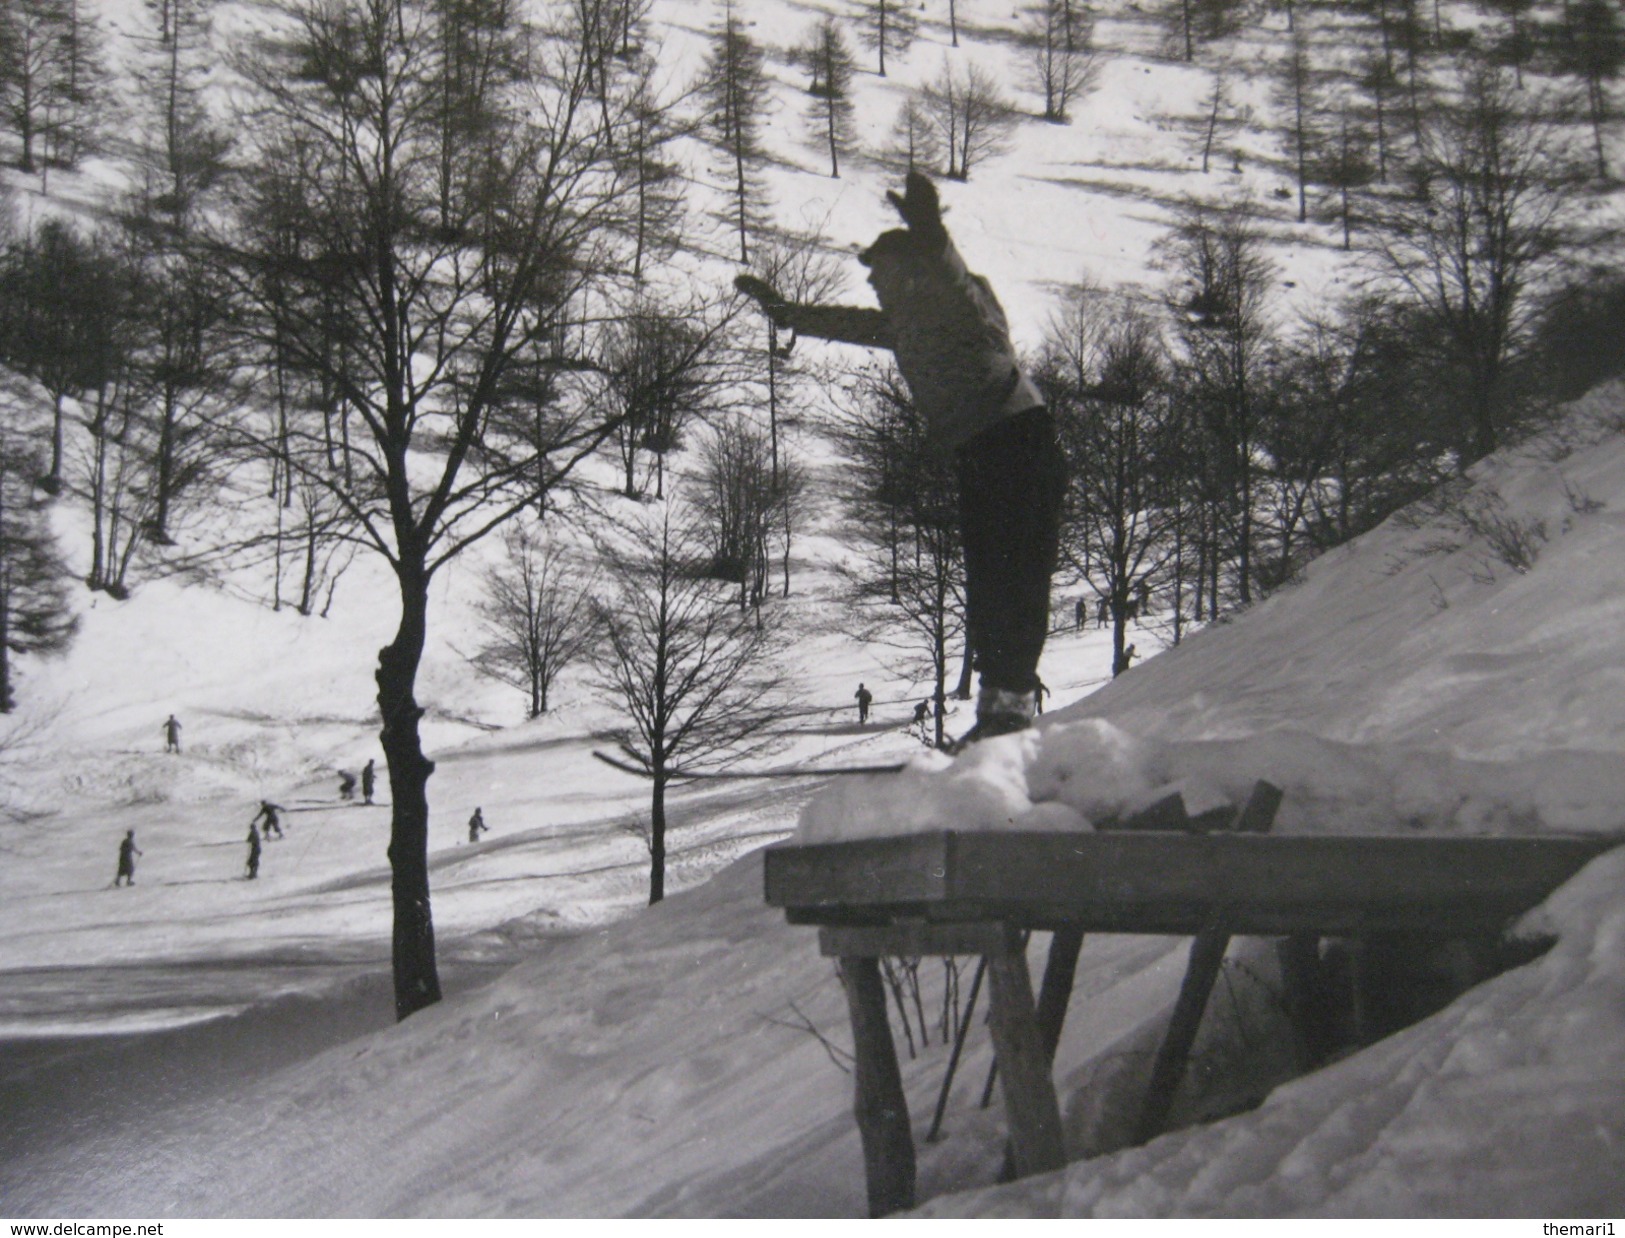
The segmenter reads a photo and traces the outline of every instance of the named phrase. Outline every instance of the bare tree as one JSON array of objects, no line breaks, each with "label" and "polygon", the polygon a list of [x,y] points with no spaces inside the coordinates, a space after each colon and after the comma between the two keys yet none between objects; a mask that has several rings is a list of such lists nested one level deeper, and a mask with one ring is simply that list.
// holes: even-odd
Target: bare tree
[{"label": "bare tree", "polygon": [[623,154],[629,168],[634,206],[629,223],[633,245],[632,276],[641,282],[648,264],[665,260],[679,245],[684,216],[683,179],[680,168],[671,153],[672,144],[685,130],[675,122],[675,104],[661,97],[653,83],[654,59],[645,56],[635,68],[630,89],[628,119]]},{"label": "bare tree", "polygon": [[1573,0],[1565,5],[1561,26],[1563,37],[1559,44],[1559,62],[1564,71],[1579,78],[1584,86],[1587,112],[1592,128],[1597,177],[1606,180],[1608,172],[1603,135],[1605,126],[1614,114],[1610,94],[1625,62],[1625,28],[1615,7],[1606,0]]},{"label": "bare tree", "polygon": [[1425,310],[1442,364],[1451,372],[1459,393],[1458,459],[1462,469],[1499,447],[1513,410],[1506,387],[1509,368],[1529,342],[1546,283],[1566,265],[1573,238],[1575,169],[1565,132],[1553,121],[1550,99],[1536,98],[1523,108],[1501,70],[1482,68],[1468,70],[1457,97],[1430,111],[1412,172],[1413,192],[1388,203],[1377,239],[1381,269],[1392,283]]},{"label": "bare tree", "polygon": [[1092,65],[1092,15],[1082,0],[1039,0],[1026,13],[1024,39],[1027,45],[1027,78],[1044,100],[1043,118],[1053,123],[1066,123],[1073,100],[1086,86]]},{"label": "bare tree", "polygon": [[767,728],[784,710],[778,699],[781,685],[772,654],[778,639],[774,616],[742,616],[702,570],[704,556],[691,533],[668,512],[600,548],[614,593],[597,610],[605,635],[605,654],[599,670],[603,688],[625,710],[627,722],[618,735],[623,750],[647,772],[651,782],[651,816],[647,840],[651,859],[649,903],[664,898],[667,854],[666,791],[684,772],[720,768],[764,751],[772,741]]},{"label": "bare tree", "polygon": [[724,348],[732,314],[697,297],[684,304],[667,304],[647,294],[635,298],[629,309],[605,324],[600,347],[599,399],[614,421],[614,439],[623,472],[623,493],[631,499],[643,493],[636,463],[643,452],[655,457],[656,497],[664,495],[664,461],[680,444],[685,427],[713,406],[732,376]]},{"label": "bare tree", "polygon": [[64,127],[76,122],[88,122],[89,88],[89,41],[86,24],[74,0],[13,0],[0,8],[0,117],[22,143],[17,165],[25,174],[36,171],[36,153],[42,153],[42,142],[54,149],[67,149],[54,140]]},{"label": "bare tree", "polygon": [[[894,365],[868,367],[858,373],[855,402],[845,410],[840,434],[853,465],[843,499],[862,548],[857,562],[843,569],[852,625],[865,640],[895,649],[902,674],[928,679],[935,704],[935,740],[941,744],[951,656],[955,647],[969,648],[964,619],[963,563],[957,486],[951,464],[927,448],[922,418]],[[969,696],[970,668],[966,658],[955,694]]]},{"label": "bare tree", "polygon": [[39,464],[0,436],[0,715],[15,708],[13,656],[51,654],[67,648],[79,626],[68,600],[68,571],[57,552],[44,510],[33,501],[32,488]]},{"label": "bare tree", "polygon": [[157,44],[144,47],[138,78],[141,86],[139,151],[146,177],[140,192],[150,210],[164,214],[177,228],[185,225],[199,198],[217,184],[225,174],[231,142],[227,129],[212,116],[203,86],[214,65],[208,38],[210,9],[205,0],[159,0],[161,35]]},{"label": "bare tree", "polygon": [[971,168],[1005,150],[1018,120],[1017,115],[992,78],[977,66],[970,65],[961,76],[946,62],[940,75],[923,89],[922,106],[932,119],[947,151],[946,176],[962,181],[968,180]]},{"label": "bare tree", "polygon": [[[294,609],[306,618],[317,613],[317,599],[324,598],[322,614],[331,602],[336,583],[355,555],[354,530],[348,521],[346,511],[327,488],[316,483],[310,476],[295,472],[292,505],[277,504],[275,583],[274,608],[280,608],[282,563],[285,550],[297,565],[298,586]],[[286,516],[293,514],[291,526]]]},{"label": "bare tree", "polygon": [[1398,88],[1398,82],[1387,58],[1380,55],[1370,55],[1359,64],[1357,83],[1369,106],[1366,110],[1375,140],[1376,164],[1376,180],[1384,183],[1388,180],[1391,138],[1390,133],[1389,102]]},{"label": "bare tree", "polygon": [[924,97],[911,92],[904,100],[898,111],[883,157],[890,166],[903,173],[937,167],[943,158],[943,152],[936,125],[928,111]]},{"label": "bare tree", "polygon": [[1219,71],[1214,74],[1212,86],[1203,105],[1202,146],[1202,173],[1210,172],[1211,157],[1222,136],[1227,136],[1245,122],[1247,115],[1246,109],[1237,111],[1228,89],[1228,82],[1223,72]]},{"label": "bare tree", "polygon": [[728,0],[721,25],[715,32],[698,90],[707,108],[707,128],[712,142],[728,160],[732,224],[738,235],[740,262],[749,263],[749,237],[756,224],[764,193],[759,181],[759,168],[764,156],[759,133],[768,98],[762,51],[750,37]]},{"label": "bare tree", "polygon": [[1260,392],[1270,362],[1274,328],[1269,299],[1275,273],[1257,229],[1236,209],[1215,212],[1201,206],[1190,208],[1167,244],[1178,287],[1174,297],[1178,350],[1174,360],[1178,397],[1188,421],[1185,450],[1199,494],[1203,527],[1199,579],[1206,582],[1209,613],[1217,613],[1226,565],[1234,568],[1230,580],[1241,603],[1251,602]]},{"label": "bare tree", "polygon": [[807,40],[797,52],[797,58],[810,72],[808,92],[812,100],[809,118],[814,139],[827,147],[831,163],[831,178],[839,178],[839,153],[851,145],[854,138],[854,107],[851,95],[851,83],[856,64],[839,24],[832,15],[826,15],[809,34]]},{"label": "bare tree", "polygon": [[773,461],[767,436],[742,421],[721,421],[700,446],[694,476],[690,486],[695,517],[695,532],[709,550],[707,571],[717,579],[738,585],[740,610],[761,606],[766,597],[776,534],[788,539],[794,505],[803,488],[800,470],[793,460]]},{"label": "bare tree", "polygon": [[138,266],[139,294],[129,306],[131,332],[125,393],[148,445],[151,506],[147,539],[158,546],[174,544],[174,525],[183,503],[197,504],[201,485],[221,468],[220,444],[225,421],[234,411],[236,393],[231,390],[232,360],[224,331],[231,309],[227,286],[193,243],[187,223],[178,228],[164,220],[168,213],[143,195],[125,222],[132,236],[128,249]]},{"label": "bare tree", "polygon": [[1187,62],[1194,61],[1195,45],[1227,36],[1239,29],[1247,8],[1237,0],[1169,0],[1164,16],[1167,23],[1170,40],[1177,49],[1177,54]]},{"label": "bare tree", "polygon": [[[769,237],[757,247],[753,269],[762,280],[799,305],[829,302],[845,284],[842,266],[824,246],[822,237],[816,233],[778,233]],[[760,370],[765,371],[766,403],[769,419],[769,433],[775,479],[779,470],[781,410],[795,405],[798,380],[806,376],[806,369],[793,354],[794,336],[786,341],[770,318],[764,318],[766,334]]]},{"label": "bare tree", "polygon": [[99,237],[85,238],[61,220],[49,220],[0,252],[0,356],[7,365],[37,381],[52,399],[52,429],[48,465],[38,484],[51,495],[59,492],[63,478],[65,400],[77,400],[99,385],[111,358],[121,301],[112,291],[116,281],[111,259]]},{"label": "bare tree", "polygon": [[1089,580],[1107,606],[1112,622],[1114,675],[1127,668],[1126,622],[1175,556],[1177,505],[1172,499],[1166,454],[1177,428],[1169,406],[1166,351],[1156,323],[1139,307],[1079,288],[1050,326],[1034,376],[1058,424],[1059,436],[1068,458],[1070,484],[1062,543],[1062,555]]},{"label": "bare tree", "polygon": [[877,74],[882,77],[887,76],[887,55],[898,56],[908,49],[917,31],[917,19],[904,0],[860,0],[861,6],[858,17],[861,38],[865,45],[877,52]]},{"label": "bare tree", "polygon": [[1341,224],[1344,251],[1352,249],[1353,205],[1356,196],[1376,179],[1377,171],[1367,153],[1371,146],[1371,134],[1361,123],[1349,97],[1344,94],[1340,100],[1341,108],[1336,120],[1336,135],[1322,139],[1313,166],[1315,177],[1333,192],[1336,202],[1335,213]]},{"label": "bare tree", "polygon": [[[623,96],[600,97],[595,69],[569,29],[510,28],[513,47],[531,57],[482,141],[457,147],[465,166],[448,179],[441,175],[443,137],[435,104],[444,7],[429,0],[345,0],[301,5],[243,67],[261,108],[244,131],[257,142],[236,209],[237,232],[219,247],[244,303],[237,325],[265,357],[277,346],[336,393],[351,423],[347,469],[329,459],[324,411],[311,408],[290,426],[288,463],[334,495],[354,524],[356,539],[390,564],[399,593],[399,628],[378,656],[378,701],[391,786],[396,1011],[401,1018],[439,999],[427,869],[427,782],[435,765],[423,754],[415,683],[427,633],[429,584],[436,571],[565,478],[614,428],[613,418],[561,391],[550,398],[538,375],[577,373],[580,360],[560,354],[560,326],[571,304],[618,262],[629,182],[619,143],[629,108]],[[248,444],[267,455],[281,449],[275,440]],[[457,195],[447,224],[446,185]],[[539,420],[541,403],[557,414]]]},{"label": "bare tree", "polygon": [[534,719],[549,710],[548,692],[562,670],[591,651],[597,638],[594,602],[598,589],[596,578],[572,569],[565,555],[553,541],[541,541],[524,529],[511,526],[504,534],[504,558],[482,572],[483,595],[477,607],[487,638],[472,661],[481,672],[526,694],[528,718]]},{"label": "bare tree", "polygon": [[1307,33],[1304,27],[1298,25],[1292,32],[1277,67],[1276,92],[1280,109],[1285,117],[1288,149],[1296,170],[1299,223],[1306,222],[1308,217],[1307,184],[1310,153],[1314,140],[1313,123],[1317,107],[1314,95],[1314,72],[1310,57]]}]

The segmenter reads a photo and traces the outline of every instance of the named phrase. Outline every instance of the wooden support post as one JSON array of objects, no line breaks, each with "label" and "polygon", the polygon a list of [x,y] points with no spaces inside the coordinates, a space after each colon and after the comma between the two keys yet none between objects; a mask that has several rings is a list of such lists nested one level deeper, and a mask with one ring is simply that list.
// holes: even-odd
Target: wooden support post
[{"label": "wooden support post", "polygon": [[1277,947],[1284,1000],[1289,1017],[1298,1033],[1304,1052],[1304,1069],[1315,1069],[1329,1058],[1335,1046],[1334,1010],[1319,952],[1320,940],[1315,934],[1293,934],[1282,939]]},{"label": "wooden support post", "polygon": [[[1217,979],[1229,941],[1229,933],[1212,928],[1193,937],[1188,966],[1163,1043],[1154,1064],[1151,1080],[1135,1135],[1135,1143],[1143,1143],[1161,1133],[1185,1070],[1211,989]],[[1260,779],[1231,824],[1232,832],[1265,833],[1270,829],[1282,798],[1281,790]]]},{"label": "wooden support post", "polygon": [[1059,1042],[1074,985],[1076,968],[1084,940],[1083,929],[1064,925],[1054,931],[1037,1004],[1037,1022],[1047,1055],[1052,1061]]},{"label": "wooden support post", "polygon": [[933,1143],[938,1139],[948,1100],[964,1044],[967,1038],[987,966],[987,960],[984,956],[979,959],[964,1011],[957,1027],[950,1057],[939,1093],[931,1125],[925,1137],[927,1143]]},{"label": "wooden support post", "polygon": [[864,1154],[870,1217],[879,1217],[915,1206],[916,1164],[909,1115],[887,1013],[886,996],[877,958],[869,956],[845,956],[839,960],[853,1029],[855,1065],[855,1112]]},{"label": "wooden support post", "polygon": [[1024,951],[1014,948],[988,958],[988,977],[990,986],[991,1028],[1003,1087],[1016,1175],[1023,1176],[1060,1169],[1065,1163],[1059,1107],[1051,1076],[1050,1061],[1036,1022],[1034,1000]]},{"label": "wooden support post", "polygon": [[1155,1062],[1145,1101],[1135,1135],[1135,1143],[1143,1143],[1161,1133],[1184,1072],[1209,994],[1218,975],[1229,940],[1228,934],[1208,932],[1193,937],[1189,963],[1166,1035]]},{"label": "wooden support post", "polygon": [[[1062,926],[1053,934],[1037,1004],[1036,1019],[1042,1045],[1053,1072],[1053,1063],[1073,989],[1076,969],[1084,939],[1084,930],[1071,926]],[[1012,1146],[1008,1141],[999,1180],[1005,1182],[1014,1180],[1018,1175]]]}]

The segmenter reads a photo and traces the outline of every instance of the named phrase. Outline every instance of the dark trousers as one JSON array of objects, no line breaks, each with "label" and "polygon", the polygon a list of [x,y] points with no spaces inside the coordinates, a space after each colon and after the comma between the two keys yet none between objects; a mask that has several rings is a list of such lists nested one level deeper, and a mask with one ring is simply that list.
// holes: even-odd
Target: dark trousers
[{"label": "dark trousers", "polygon": [[974,660],[983,687],[1030,693],[1038,687],[1037,666],[1048,631],[1050,579],[1057,564],[1061,513],[1067,479],[1064,457],[1057,444],[1053,420],[1045,408],[1035,408],[1006,419],[959,447],[956,460],[966,573],[967,627]]}]

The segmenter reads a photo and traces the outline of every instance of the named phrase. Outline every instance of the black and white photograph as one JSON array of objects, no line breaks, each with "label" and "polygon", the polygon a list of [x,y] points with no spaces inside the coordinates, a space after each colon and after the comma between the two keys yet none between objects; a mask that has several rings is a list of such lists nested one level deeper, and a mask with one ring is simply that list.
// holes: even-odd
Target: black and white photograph
[{"label": "black and white photograph", "polygon": [[939,1222],[1414,1219],[1603,1238],[1625,1217],[1625,11],[1620,0],[0,0],[0,1213],[13,1233],[231,1234],[242,1221],[930,1218]]}]

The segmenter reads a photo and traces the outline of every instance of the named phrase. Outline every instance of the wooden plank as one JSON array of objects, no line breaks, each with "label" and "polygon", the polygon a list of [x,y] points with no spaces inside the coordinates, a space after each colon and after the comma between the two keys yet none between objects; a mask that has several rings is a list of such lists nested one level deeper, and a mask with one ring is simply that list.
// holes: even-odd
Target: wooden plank
[{"label": "wooden plank", "polygon": [[1281,789],[1264,780],[1258,780],[1252,789],[1247,800],[1237,814],[1230,827],[1232,831],[1242,834],[1264,834],[1269,832],[1283,797]]},{"label": "wooden plank", "polygon": [[873,1218],[914,1207],[916,1164],[909,1115],[887,1013],[885,993],[876,957],[848,957],[840,961],[854,1037],[855,1083],[854,1110],[864,1154],[869,1210]]},{"label": "wooden plank", "polygon": [[1017,1177],[1059,1169],[1066,1163],[1058,1101],[1052,1082],[1050,1057],[1045,1052],[1036,1021],[1031,984],[1024,953],[1016,952],[988,958],[991,1015],[990,1024],[1004,1097],[1012,1156]]},{"label": "wooden plank", "polygon": [[1295,836],[1129,832],[1078,834],[986,833],[936,834],[809,847],[774,847],[766,854],[768,902],[791,910],[794,921],[808,923],[885,918],[896,913],[939,919],[1004,919],[1028,928],[1072,924],[1090,931],[1186,933],[1220,925],[1232,933],[1357,932],[1430,928],[1461,933],[1492,931],[1507,918],[1532,907],[1593,857],[1621,843],[1620,837]]},{"label": "wooden plank", "polygon": [[766,902],[773,906],[833,905],[941,900],[947,893],[945,879],[957,834],[948,832],[801,846],[779,844],[767,849],[765,870]]},{"label": "wooden plank", "polygon": [[820,951],[826,957],[856,956],[917,958],[921,957],[999,954],[1021,949],[1019,935],[998,922],[938,923],[921,920],[902,920],[887,925],[847,927],[833,926],[822,928],[819,935]]},{"label": "wooden plank", "polygon": [[1192,828],[1182,793],[1176,791],[1155,801],[1125,819],[1111,823],[1109,828],[1116,830],[1188,830]]}]

